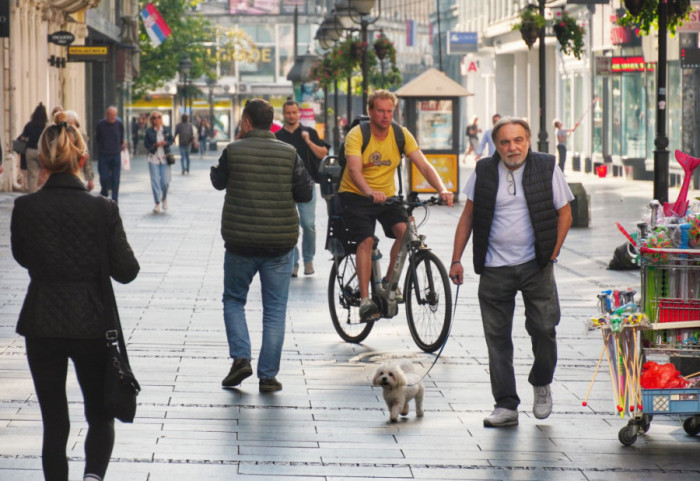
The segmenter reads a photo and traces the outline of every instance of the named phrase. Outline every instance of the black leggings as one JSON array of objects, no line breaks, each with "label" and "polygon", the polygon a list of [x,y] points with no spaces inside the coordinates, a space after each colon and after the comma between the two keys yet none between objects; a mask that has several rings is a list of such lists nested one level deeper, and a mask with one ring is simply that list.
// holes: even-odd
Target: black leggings
[{"label": "black leggings", "polygon": [[43,422],[42,465],[46,481],[68,481],[68,463],[66,455],[66,447],[70,431],[70,426],[66,388],[66,380],[69,357],[73,361],[77,377],[83,396],[88,429],[85,444],[85,474],[94,474],[104,478],[114,443],[114,419],[105,414],[103,395],[104,374],[107,360],[106,342],[100,339],[90,340],[65,339],[26,338],[26,348],[28,361],[40,406]]}]

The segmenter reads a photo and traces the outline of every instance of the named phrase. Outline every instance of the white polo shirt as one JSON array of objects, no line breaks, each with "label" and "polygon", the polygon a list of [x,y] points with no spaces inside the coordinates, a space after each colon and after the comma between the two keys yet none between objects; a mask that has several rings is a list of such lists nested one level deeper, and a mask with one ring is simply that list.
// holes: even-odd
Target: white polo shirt
[{"label": "white polo shirt", "polygon": [[[522,180],[525,163],[509,176],[509,170],[501,160],[498,165],[499,180],[494,215],[490,231],[488,246],[485,262],[485,267],[496,267],[522,264],[535,258],[535,237],[522,184]],[[559,167],[555,166],[552,179],[553,193],[553,203],[556,210],[561,208],[574,199],[563,174]],[[463,191],[467,198],[473,202],[476,179],[476,169],[469,178]]]}]

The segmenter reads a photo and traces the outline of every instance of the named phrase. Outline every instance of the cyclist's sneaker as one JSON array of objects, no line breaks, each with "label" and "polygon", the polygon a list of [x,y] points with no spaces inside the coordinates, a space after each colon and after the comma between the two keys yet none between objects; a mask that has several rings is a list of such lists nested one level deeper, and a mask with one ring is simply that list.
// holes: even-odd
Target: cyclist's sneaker
[{"label": "cyclist's sneaker", "polygon": [[368,298],[361,301],[360,310],[360,322],[372,322],[377,320],[382,316],[377,306],[371,299]]},{"label": "cyclist's sneaker", "polygon": [[[395,292],[395,299],[397,303],[403,303],[404,301],[403,295],[399,287],[397,286],[394,292]],[[388,282],[386,279],[382,279],[382,287],[386,290],[388,287]]]}]

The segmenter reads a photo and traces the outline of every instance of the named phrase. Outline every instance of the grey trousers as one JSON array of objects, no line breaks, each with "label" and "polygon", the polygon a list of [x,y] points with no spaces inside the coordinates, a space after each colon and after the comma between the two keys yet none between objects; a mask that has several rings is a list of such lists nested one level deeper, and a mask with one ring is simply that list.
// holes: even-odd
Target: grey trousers
[{"label": "grey trousers", "polygon": [[513,363],[513,353],[512,330],[516,296],[518,291],[522,293],[525,309],[525,326],[531,338],[534,360],[528,379],[533,386],[543,386],[551,383],[557,360],[556,327],[560,319],[560,309],[552,263],[541,269],[534,260],[520,265],[485,268],[480,277],[478,296],[489,357],[489,367],[492,393],[496,402],[495,406],[515,410],[520,402],[517,392]]}]

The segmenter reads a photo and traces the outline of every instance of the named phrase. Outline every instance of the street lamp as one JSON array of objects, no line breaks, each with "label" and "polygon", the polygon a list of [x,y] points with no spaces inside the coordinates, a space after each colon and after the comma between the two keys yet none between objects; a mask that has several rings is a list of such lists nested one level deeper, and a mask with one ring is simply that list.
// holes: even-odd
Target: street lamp
[{"label": "street lamp", "polygon": [[[538,143],[537,150],[541,152],[548,152],[548,138],[546,122],[546,66],[545,27],[537,25],[535,22],[524,22],[521,26],[521,34],[529,50],[537,39],[539,39],[539,119],[540,123],[538,135]],[[539,0],[539,6],[531,4],[523,7],[527,9],[538,9],[540,17],[544,18],[545,0]]]},{"label": "street lamp", "polygon": [[368,26],[375,23],[381,17],[381,0],[378,1],[378,10],[377,15],[373,19],[369,16],[375,4],[375,0],[341,0],[336,6],[338,13],[337,17],[341,24],[347,24],[348,17],[355,25],[360,25],[362,48],[362,113],[366,114],[369,84],[368,71]]},{"label": "street lamp", "polygon": [[188,102],[188,91],[187,93],[189,77],[192,66],[192,62],[186,53],[181,59],[178,65],[179,71],[183,79],[183,96],[184,110],[186,114],[188,110],[187,100]]}]

